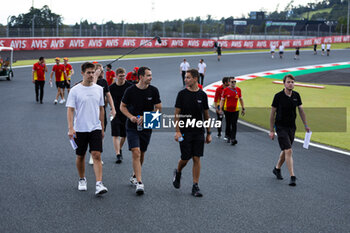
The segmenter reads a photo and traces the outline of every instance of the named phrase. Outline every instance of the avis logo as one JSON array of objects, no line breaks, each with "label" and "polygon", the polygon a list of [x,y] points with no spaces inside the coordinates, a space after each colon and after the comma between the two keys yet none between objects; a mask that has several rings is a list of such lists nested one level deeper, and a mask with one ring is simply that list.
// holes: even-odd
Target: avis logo
[{"label": "avis logo", "polygon": [[157,112],[144,112],[143,117],[144,122],[143,123],[144,129],[160,129],[161,127],[161,112],[160,114],[158,109]]}]

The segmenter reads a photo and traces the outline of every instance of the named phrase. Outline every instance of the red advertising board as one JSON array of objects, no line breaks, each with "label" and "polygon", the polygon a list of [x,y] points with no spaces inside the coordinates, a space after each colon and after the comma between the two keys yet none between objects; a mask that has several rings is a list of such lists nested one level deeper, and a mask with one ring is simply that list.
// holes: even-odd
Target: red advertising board
[{"label": "red advertising board", "polygon": [[[169,38],[162,38],[162,41],[160,45],[156,40],[149,41],[153,38],[120,37],[83,37],[69,38],[61,37],[53,38],[0,38],[0,46],[7,47],[11,47],[15,50],[48,50],[71,49],[82,49],[105,48],[135,48],[141,45],[147,48],[167,47],[170,48],[213,48],[216,40],[210,39]],[[346,43],[350,42],[350,36],[333,36],[329,37],[322,37],[306,39],[284,40],[219,40],[218,42],[221,44],[222,48],[239,48],[243,49],[270,48],[271,44],[279,45],[281,42],[286,48],[291,47],[305,47],[313,45],[316,41],[317,44],[326,43]]]}]

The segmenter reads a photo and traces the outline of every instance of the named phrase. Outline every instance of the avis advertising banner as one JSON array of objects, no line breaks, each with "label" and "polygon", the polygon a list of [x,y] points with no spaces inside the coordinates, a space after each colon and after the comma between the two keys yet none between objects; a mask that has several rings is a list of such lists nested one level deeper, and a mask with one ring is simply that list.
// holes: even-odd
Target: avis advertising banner
[{"label": "avis advertising banner", "polygon": [[270,48],[272,44],[276,46],[282,43],[286,48],[291,47],[305,47],[313,45],[315,43],[319,44],[324,43],[343,43],[350,42],[350,36],[333,36],[329,37],[322,37],[306,39],[284,40],[224,40],[202,39],[178,38],[161,38],[161,44],[156,40],[149,41],[153,38],[110,37],[83,37],[67,38],[63,37],[37,38],[0,38],[0,46],[5,47],[11,47],[17,50],[49,50],[72,49],[83,49],[106,48],[135,48],[141,46],[147,48],[157,48],[161,47],[174,48],[213,48],[216,41],[221,44],[221,48],[234,49],[232,48],[245,49]]}]

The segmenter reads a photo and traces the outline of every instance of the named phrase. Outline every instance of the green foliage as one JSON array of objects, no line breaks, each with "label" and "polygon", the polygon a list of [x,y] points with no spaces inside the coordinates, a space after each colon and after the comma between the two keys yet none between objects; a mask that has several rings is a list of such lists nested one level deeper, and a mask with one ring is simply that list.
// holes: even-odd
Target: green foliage
[{"label": "green foliage", "polygon": [[59,15],[52,12],[47,5],[46,5],[39,9],[31,7],[28,13],[22,14],[16,17],[17,16],[11,16],[10,21],[10,27],[21,28],[27,28],[31,27],[33,18],[34,18],[34,22],[37,27],[56,27],[58,22],[59,25],[62,25],[62,17]]}]

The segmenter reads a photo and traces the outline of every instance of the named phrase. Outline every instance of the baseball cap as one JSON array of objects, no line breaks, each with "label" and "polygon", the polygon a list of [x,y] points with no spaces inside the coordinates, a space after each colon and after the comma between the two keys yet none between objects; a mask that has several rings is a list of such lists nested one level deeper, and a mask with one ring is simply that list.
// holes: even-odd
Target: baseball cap
[{"label": "baseball cap", "polygon": [[60,58],[58,57],[56,57],[55,60],[60,60]]},{"label": "baseball cap", "polygon": [[68,61],[69,60],[68,57],[65,57],[62,59]]}]

